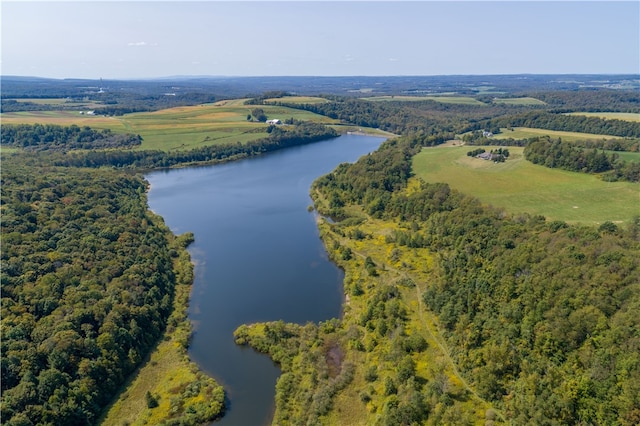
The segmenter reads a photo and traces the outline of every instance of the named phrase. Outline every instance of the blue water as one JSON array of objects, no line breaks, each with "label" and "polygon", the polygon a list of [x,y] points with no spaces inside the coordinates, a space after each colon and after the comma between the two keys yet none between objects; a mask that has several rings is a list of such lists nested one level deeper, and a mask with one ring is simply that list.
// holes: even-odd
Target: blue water
[{"label": "blue water", "polygon": [[227,415],[215,425],[231,425],[248,426],[269,424],[273,418],[275,383],[280,371],[267,356],[234,344],[232,332],[241,324],[277,320],[300,323],[321,321],[340,316],[343,299],[342,283],[344,274],[328,259],[318,234],[315,214],[307,209],[311,202],[309,191],[311,182],[343,162],[352,162],[361,156],[377,149],[384,139],[376,137],[345,135],[334,139],[275,152],[258,157],[220,165],[153,172],[145,176],[152,186],[148,197],[151,209],[162,216],[176,235],[189,231],[195,233],[195,243],[188,248],[196,265],[189,314],[195,330],[189,352],[191,358],[225,387],[229,400]]}]

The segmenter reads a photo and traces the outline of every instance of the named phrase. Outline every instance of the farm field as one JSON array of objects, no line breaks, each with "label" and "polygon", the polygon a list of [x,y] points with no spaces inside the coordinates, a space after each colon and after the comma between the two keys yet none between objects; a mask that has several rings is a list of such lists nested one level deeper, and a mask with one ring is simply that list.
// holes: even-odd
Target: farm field
[{"label": "farm field", "polygon": [[20,103],[30,103],[40,105],[63,106],[68,106],[80,108],[81,107],[89,109],[96,108],[104,105],[99,101],[81,101],[76,99],[62,98],[10,98],[6,100],[13,100]]},{"label": "farm field", "polygon": [[486,104],[472,97],[456,96],[377,96],[375,97],[367,97],[362,99],[370,101],[423,101],[430,100],[442,103],[486,106]]},{"label": "farm field", "polygon": [[31,103],[41,105],[58,105],[67,103],[69,101],[65,98],[15,98],[6,100],[15,100],[16,102],[27,103]]},{"label": "farm field", "polygon": [[[439,147],[423,149],[414,159],[413,166],[416,176],[430,182],[446,182],[453,188],[478,198],[484,203],[503,208],[512,213],[526,213],[543,215],[549,220],[561,220],[572,223],[599,224],[608,220],[618,223],[628,223],[634,215],[640,214],[640,186],[634,183],[622,182],[605,182],[592,175],[571,172],[534,165],[523,158],[523,148],[509,147],[510,157],[505,163],[495,163],[466,156],[471,147]],[[484,147],[488,150],[493,147]]]},{"label": "farm field", "polygon": [[[144,143],[137,149],[181,150],[222,143],[244,143],[267,136],[267,124],[247,121],[247,116],[255,106],[244,105],[244,99],[236,99],[195,106],[179,107],[157,111],[136,113],[113,117],[82,115],[77,112],[67,111],[21,112],[1,114],[3,124],[33,123],[87,126],[98,129],[110,129],[115,132],[141,134]],[[269,118],[305,120],[334,125],[339,124],[339,121],[306,111],[278,106],[262,105],[261,107]]]},{"label": "farm field", "polygon": [[52,124],[64,126],[68,126],[74,124],[80,126],[89,126],[96,129],[110,129],[115,132],[126,133],[126,128],[121,121],[121,117],[109,117],[94,115],[81,114],[77,111],[25,111],[21,112],[10,112],[0,114],[0,117],[3,124]]},{"label": "farm field", "polygon": [[494,98],[492,102],[498,104],[517,105],[546,105],[546,103],[538,99],[530,97],[522,97],[520,98]]},{"label": "farm field", "polygon": [[280,98],[274,98],[266,99],[265,102],[268,103],[279,102],[297,104],[311,104],[326,103],[330,101],[322,97],[302,96],[285,96]]},{"label": "farm field", "polygon": [[612,151],[608,150],[604,152],[606,152],[609,154],[614,154],[618,155],[621,160],[627,161],[640,162],[640,152],[636,152],[616,151]]},{"label": "farm field", "polygon": [[565,141],[570,142],[581,140],[606,139],[619,139],[619,137],[615,136],[576,132],[558,131],[542,129],[522,127],[514,127],[512,131],[505,128],[501,128],[501,133],[497,134],[492,137],[495,139],[506,139],[510,138],[517,139],[523,139],[544,136],[549,136],[553,138],[560,138]]},{"label": "farm field", "polygon": [[640,122],[640,113],[632,113],[610,112],[575,112],[571,113],[567,113],[567,115],[572,115],[592,117],[598,117],[606,119],[615,119],[619,120],[636,122]]}]

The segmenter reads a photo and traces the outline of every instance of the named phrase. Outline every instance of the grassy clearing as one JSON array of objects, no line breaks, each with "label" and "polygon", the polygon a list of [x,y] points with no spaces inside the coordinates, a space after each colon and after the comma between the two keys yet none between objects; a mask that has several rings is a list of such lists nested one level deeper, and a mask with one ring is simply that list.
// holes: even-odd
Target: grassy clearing
[{"label": "grassy clearing", "polygon": [[38,98],[17,98],[13,99],[7,99],[10,100],[14,100],[21,103],[31,103],[41,105],[58,105],[67,103],[69,99],[63,98],[48,98],[44,99]]},{"label": "grassy clearing", "polygon": [[326,99],[318,97],[304,96],[285,96],[280,98],[276,98],[266,99],[265,102],[269,103],[273,102],[277,102],[297,104],[311,104],[326,103],[330,101]]},{"label": "grassy clearing", "polygon": [[562,138],[562,140],[570,142],[581,140],[587,140],[618,139],[621,137],[606,135],[602,135],[576,132],[558,131],[542,129],[522,127],[514,127],[512,131],[505,128],[501,128],[501,133],[497,134],[492,137],[495,139],[505,139],[509,138],[518,139],[524,139],[543,136],[549,136],[555,138]]},{"label": "grassy clearing", "polygon": [[[203,146],[226,143],[244,143],[266,137],[267,124],[247,121],[247,117],[254,106],[244,104],[244,98],[217,102],[213,104],[172,108],[153,112],[135,113],[117,117],[112,117],[81,115],[77,112],[67,111],[20,112],[1,114],[3,124],[33,123],[88,126],[99,129],[110,129],[115,132],[140,134],[144,143],[137,149],[186,150]],[[290,118],[327,124],[339,124],[339,121],[310,112],[279,106],[261,105],[269,119],[276,118],[283,120]]]},{"label": "grassy clearing", "polygon": [[342,134],[349,133],[361,135],[382,136],[390,138],[398,136],[398,135],[379,129],[370,128],[351,125],[328,125],[335,129],[338,133]]},{"label": "grassy clearing", "polygon": [[593,117],[598,117],[606,119],[615,119],[619,120],[636,122],[640,122],[640,113],[631,113],[609,112],[576,112],[572,113],[568,113],[567,115],[573,115]]},{"label": "grassy clearing", "polygon": [[13,100],[20,103],[30,103],[40,105],[50,105],[59,106],[61,105],[77,107],[83,107],[89,109],[96,108],[102,106],[102,102],[98,101],[84,101],[74,100],[67,98],[16,98],[12,99],[7,100]]},{"label": "grassy clearing", "polygon": [[423,101],[430,100],[442,103],[486,106],[486,104],[472,97],[454,96],[378,96],[374,97],[361,98],[370,101]]},{"label": "grassy clearing", "polygon": [[517,105],[546,105],[546,103],[542,101],[535,98],[529,97],[523,97],[519,98],[494,98],[492,102],[498,104]]},{"label": "grassy clearing", "polygon": [[446,182],[453,188],[470,195],[478,197],[483,203],[501,207],[512,213],[542,214],[550,220],[561,220],[572,223],[598,224],[608,220],[619,223],[628,222],[635,215],[640,214],[640,186],[634,183],[620,182],[603,182],[596,176],[548,168],[530,163],[523,158],[523,148],[509,147],[511,155],[505,163],[495,163],[465,156],[470,147],[438,147],[425,149],[414,158],[413,167],[417,176],[429,182]]},{"label": "grassy clearing", "polygon": [[640,152],[635,152],[613,151],[604,151],[610,154],[615,154],[619,156],[621,160],[627,161],[640,162]]},{"label": "grassy clearing", "polygon": [[147,406],[145,398],[146,392],[155,390],[157,377],[166,378],[166,383],[179,382],[191,374],[190,370],[185,371],[181,368],[177,367],[180,363],[181,357],[179,353],[172,349],[172,343],[162,341],[155,349],[151,358],[139,372],[133,381],[128,384],[127,389],[109,409],[106,418],[100,423],[104,426],[119,426],[126,420],[132,425],[143,424],[148,424],[147,420],[152,417],[152,412]]},{"label": "grassy clearing", "polygon": [[68,126],[74,124],[80,126],[89,126],[96,129],[110,129],[115,132],[126,133],[126,126],[118,118],[92,115],[81,114],[77,111],[28,111],[24,112],[12,112],[0,114],[0,117],[3,124],[51,124],[63,126]]}]

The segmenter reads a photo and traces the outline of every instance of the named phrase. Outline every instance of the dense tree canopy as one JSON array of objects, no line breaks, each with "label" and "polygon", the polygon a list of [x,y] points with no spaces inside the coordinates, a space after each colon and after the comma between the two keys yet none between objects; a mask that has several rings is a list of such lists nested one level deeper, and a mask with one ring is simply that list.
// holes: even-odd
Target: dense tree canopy
[{"label": "dense tree canopy", "polygon": [[170,233],[161,219],[147,211],[144,182],[140,178],[105,170],[64,169],[28,167],[14,160],[3,161],[2,180],[2,337],[1,384],[2,388],[2,420],[8,425],[28,423],[66,425],[92,424],[127,376],[140,362],[161,334],[170,313],[175,283],[169,239]]},{"label": "dense tree canopy", "polygon": [[36,151],[66,151],[76,149],[130,148],[141,144],[142,138],[138,135],[112,133],[109,129],[95,130],[87,126],[80,127],[75,125],[67,126],[33,124],[35,125],[22,124],[18,125],[3,125],[1,139],[1,146],[23,148]]}]

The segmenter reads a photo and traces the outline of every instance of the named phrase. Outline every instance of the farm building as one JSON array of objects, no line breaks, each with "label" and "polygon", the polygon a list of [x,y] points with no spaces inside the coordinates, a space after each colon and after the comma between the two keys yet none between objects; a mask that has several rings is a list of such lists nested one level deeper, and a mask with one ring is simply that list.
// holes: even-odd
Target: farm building
[{"label": "farm building", "polygon": [[271,119],[271,120],[267,120],[266,123],[272,125],[278,125],[282,124],[280,119]]}]

